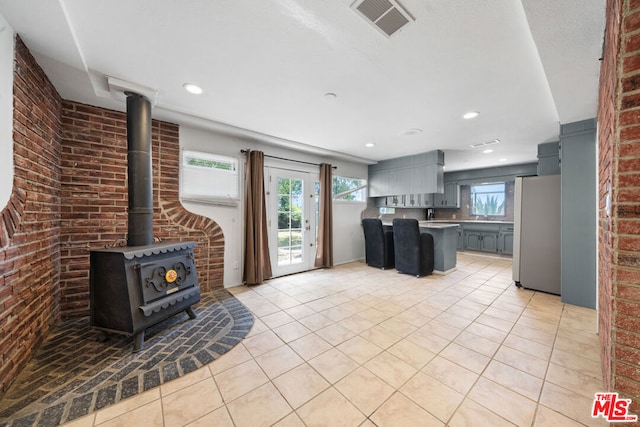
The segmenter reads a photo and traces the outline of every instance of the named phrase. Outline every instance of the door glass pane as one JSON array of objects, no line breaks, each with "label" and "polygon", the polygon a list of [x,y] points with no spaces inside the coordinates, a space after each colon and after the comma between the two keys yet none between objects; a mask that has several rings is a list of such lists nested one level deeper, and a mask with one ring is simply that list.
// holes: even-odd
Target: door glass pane
[{"label": "door glass pane", "polygon": [[301,246],[302,244],[302,231],[298,229],[299,230],[293,230],[292,228],[290,242],[291,240],[291,246]]},{"label": "door glass pane", "polygon": [[292,210],[296,211],[300,211],[302,210],[303,202],[303,196],[301,195],[291,196]]},{"label": "door glass pane", "polygon": [[285,265],[291,263],[290,254],[291,241],[290,234],[289,230],[283,231],[278,230],[278,265]]},{"label": "door glass pane", "polygon": [[299,212],[293,212],[291,215],[291,229],[301,229],[302,218],[302,214]]},{"label": "door glass pane", "polygon": [[279,212],[278,215],[278,230],[288,229],[290,224],[290,216],[288,213],[284,212]]},{"label": "door glass pane", "polygon": [[299,179],[292,179],[291,182],[291,193],[292,195],[301,196],[303,193],[302,188],[303,190],[303,181]]},{"label": "door glass pane", "polygon": [[287,193],[287,195],[279,195],[279,202],[278,206],[280,211],[289,211],[290,209],[290,197]]},{"label": "door glass pane", "polygon": [[303,251],[302,246],[292,246],[291,249],[291,263],[294,264],[303,262]]},{"label": "door glass pane", "polygon": [[303,179],[285,178],[278,177],[278,266],[300,263],[304,261],[302,239],[303,227],[302,223],[303,213],[303,204],[304,200],[302,195],[303,183]]}]

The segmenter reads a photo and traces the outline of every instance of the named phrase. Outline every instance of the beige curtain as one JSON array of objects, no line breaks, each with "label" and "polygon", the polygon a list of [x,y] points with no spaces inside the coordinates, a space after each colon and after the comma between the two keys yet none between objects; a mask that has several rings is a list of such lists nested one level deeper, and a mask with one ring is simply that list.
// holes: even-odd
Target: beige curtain
[{"label": "beige curtain", "polygon": [[258,284],[271,277],[272,273],[269,254],[267,221],[266,216],[266,204],[264,186],[264,153],[259,151],[252,151],[248,150],[245,174],[246,186],[245,225],[245,249],[243,281],[247,284]]},{"label": "beige curtain", "polygon": [[315,263],[315,267],[333,267],[333,226],[332,203],[332,165],[324,163],[320,165],[320,204],[319,209],[318,242]]}]

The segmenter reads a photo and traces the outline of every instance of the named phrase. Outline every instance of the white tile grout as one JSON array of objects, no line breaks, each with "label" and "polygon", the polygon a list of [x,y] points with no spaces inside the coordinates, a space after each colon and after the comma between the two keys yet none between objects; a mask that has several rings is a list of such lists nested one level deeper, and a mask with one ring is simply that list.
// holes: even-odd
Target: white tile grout
[{"label": "white tile grout", "polygon": [[[595,323],[595,311],[563,304],[558,297],[515,288],[511,282],[511,261],[459,253],[458,270],[447,276],[430,276],[418,279],[388,270],[383,271],[368,267],[361,263],[352,263],[332,268],[273,279],[262,285],[228,289],[256,315],[256,324],[245,340],[252,348],[251,358],[260,368],[270,383],[291,371],[281,372],[278,377],[271,379],[256,359],[274,349],[287,346],[297,353],[290,343],[285,343],[276,333],[279,328],[297,323],[311,330],[305,336],[318,335],[319,331],[333,341],[321,354],[331,349],[345,348],[340,340],[352,336],[341,328],[326,328],[330,325],[336,325],[359,314],[368,317],[373,327],[380,325],[393,335],[395,331],[404,335],[395,344],[406,342],[410,349],[419,346],[410,336],[430,323],[441,328],[433,336],[446,335],[438,338],[449,342],[424,363],[414,361],[419,367],[414,374],[397,387],[393,387],[393,393],[378,403],[375,412],[396,393],[405,394],[400,390],[419,374],[424,374],[423,369],[437,357],[447,357],[443,353],[454,342],[469,351],[481,350],[488,360],[451,414],[442,422],[450,422],[480,380],[490,366],[498,366],[505,362],[494,359],[503,347],[514,353],[512,340],[522,343],[531,342],[532,347],[545,345],[519,335],[554,337],[545,364],[536,402],[524,395],[512,392],[536,406],[530,425],[534,425],[547,383],[546,377],[554,354],[575,358],[576,363],[585,359],[579,355],[563,352],[555,347],[559,337],[564,337],[563,321],[568,327],[579,328],[578,336],[585,341],[594,342],[592,359],[599,359],[599,348],[595,334],[589,335],[589,322]],[[412,325],[404,321],[391,320],[412,310],[434,314],[423,326]],[[324,321],[325,325],[314,323],[318,328],[309,327],[311,319],[328,319],[327,315],[332,315],[337,320]],[[365,355],[357,365],[374,374],[366,365],[376,356],[367,359]],[[315,354],[307,360],[300,354],[305,364],[321,376],[322,374],[308,362],[319,355]],[[494,340],[473,333],[484,329],[494,335]],[[220,390],[220,384],[216,379],[222,372],[207,371]],[[310,314],[297,318],[288,314],[287,310]],[[523,365],[514,367],[526,377]],[[387,347],[376,354],[390,354]],[[452,361],[466,370],[464,362]],[[576,422],[583,422],[591,415],[587,414]],[[235,355],[233,350],[222,358]],[[218,360],[211,363],[209,368],[222,361]],[[339,380],[328,386],[334,389]],[[362,338],[363,331],[353,336]],[[244,342],[238,345],[246,350]],[[457,328],[446,332],[452,325]],[[263,344],[268,350],[260,351]],[[539,356],[531,356],[542,361]],[[586,345],[579,347],[584,351]],[[465,309],[474,311],[460,312]]]}]

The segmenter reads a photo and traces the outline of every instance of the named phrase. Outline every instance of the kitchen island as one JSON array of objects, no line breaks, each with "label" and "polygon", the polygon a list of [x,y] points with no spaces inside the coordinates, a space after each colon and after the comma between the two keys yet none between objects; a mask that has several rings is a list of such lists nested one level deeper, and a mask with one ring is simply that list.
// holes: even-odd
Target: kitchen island
[{"label": "kitchen island", "polygon": [[454,223],[459,225],[457,248],[460,252],[462,250],[469,251],[478,251],[503,256],[510,256],[513,254],[514,234],[514,222],[507,220],[484,220],[461,219],[457,220],[434,220],[430,222],[443,223]]},{"label": "kitchen island", "polygon": [[[456,269],[457,230],[460,225],[449,223],[442,223],[431,221],[419,221],[420,232],[425,232],[433,236],[434,242],[434,274],[448,274]],[[392,229],[392,221],[385,220],[382,225],[388,229]]]}]

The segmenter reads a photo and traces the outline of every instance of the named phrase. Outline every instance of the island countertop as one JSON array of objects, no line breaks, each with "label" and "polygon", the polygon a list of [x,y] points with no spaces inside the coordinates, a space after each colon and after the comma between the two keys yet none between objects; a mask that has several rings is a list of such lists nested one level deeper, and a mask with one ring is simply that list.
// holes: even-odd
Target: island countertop
[{"label": "island countertop", "polygon": [[448,223],[453,224],[451,223],[460,224],[460,223],[467,224],[497,224],[510,225],[514,223],[514,221],[492,220],[484,220],[462,219],[436,219],[434,220],[430,220],[425,222],[434,223]]},{"label": "island countertop", "polygon": [[459,223],[446,223],[442,222],[426,221],[419,221],[418,223],[420,228],[440,228],[438,229],[447,228],[455,228],[459,227]]},{"label": "island countertop", "polygon": [[[422,228],[438,228],[436,229],[454,228],[459,227],[459,224],[455,223],[448,222],[448,223],[443,222],[425,221],[418,221],[419,227]],[[383,226],[392,226],[392,220],[383,220],[382,222]]]}]

